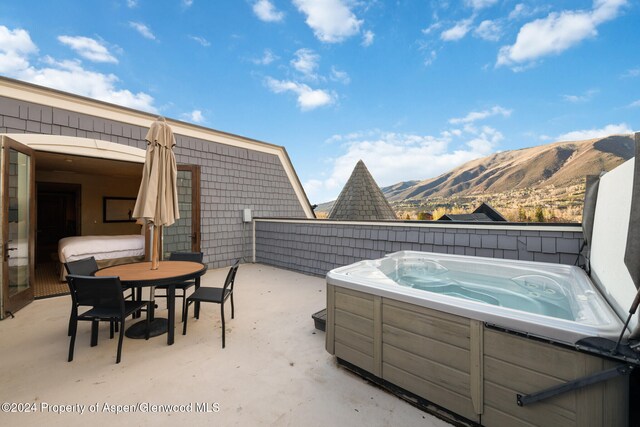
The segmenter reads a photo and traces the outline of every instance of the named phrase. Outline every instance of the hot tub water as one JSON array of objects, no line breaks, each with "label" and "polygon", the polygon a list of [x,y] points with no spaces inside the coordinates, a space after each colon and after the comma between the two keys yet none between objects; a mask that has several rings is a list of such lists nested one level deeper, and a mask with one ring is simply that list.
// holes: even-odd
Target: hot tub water
[{"label": "hot tub water", "polygon": [[414,264],[402,265],[385,275],[400,285],[421,290],[514,309],[547,316],[570,320],[576,320],[568,289],[568,283],[560,284],[556,279],[539,274],[526,274],[507,278],[463,271],[451,271],[437,262],[425,260],[422,265]]}]

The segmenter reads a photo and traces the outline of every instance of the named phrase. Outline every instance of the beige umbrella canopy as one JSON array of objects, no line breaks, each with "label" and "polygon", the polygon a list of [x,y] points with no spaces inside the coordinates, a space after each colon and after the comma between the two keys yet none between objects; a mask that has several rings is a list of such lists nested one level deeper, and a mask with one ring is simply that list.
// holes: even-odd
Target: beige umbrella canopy
[{"label": "beige umbrella canopy", "polygon": [[172,129],[163,117],[158,117],[151,125],[145,139],[148,143],[142,179],[132,216],[147,223],[151,224],[153,230],[151,248],[152,269],[156,269],[158,265],[160,247],[159,236],[159,227],[172,225],[179,217],[179,209],[177,191],[177,168],[173,148],[176,144]]}]

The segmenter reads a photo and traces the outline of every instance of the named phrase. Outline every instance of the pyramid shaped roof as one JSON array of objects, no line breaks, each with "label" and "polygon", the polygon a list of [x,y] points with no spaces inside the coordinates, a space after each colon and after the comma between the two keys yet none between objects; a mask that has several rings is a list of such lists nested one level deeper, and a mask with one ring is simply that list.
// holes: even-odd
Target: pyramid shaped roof
[{"label": "pyramid shaped roof", "polygon": [[395,213],[379,187],[361,159],[356,165],[349,179],[345,185],[329,214],[328,218],[338,220],[393,220],[397,219]]}]

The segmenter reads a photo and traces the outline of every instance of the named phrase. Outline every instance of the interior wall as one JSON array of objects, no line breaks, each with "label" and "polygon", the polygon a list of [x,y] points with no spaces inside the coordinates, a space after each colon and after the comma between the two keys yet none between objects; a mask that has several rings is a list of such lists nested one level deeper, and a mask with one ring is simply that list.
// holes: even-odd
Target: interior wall
[{"label": "interior wall", "polygon": [[140,178],[120,178],[101,175],[93,175],[81,174],[58,171],[36,171],[36,182],[43,182],[81,184],[81,216],[80,220],[82,235],[105,235],[138,234],[142,227],[132,222],[103,223],[103,197],[136,197],[140,183]]}]

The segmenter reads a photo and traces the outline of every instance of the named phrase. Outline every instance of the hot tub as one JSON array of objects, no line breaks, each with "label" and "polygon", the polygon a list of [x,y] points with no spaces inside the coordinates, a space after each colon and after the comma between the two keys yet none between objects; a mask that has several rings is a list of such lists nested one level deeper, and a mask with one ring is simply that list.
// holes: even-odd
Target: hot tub
[{"label": "hot tub", "polygon": [[333,270],[327,274],[327,284],[393,299],[422,307],[429,308],[484,322],[511,330],[557,342],[571,345],[583,338],[596,336],[615,339],[623,327],[621,320],[606,301],[583,270],[575,266],[407,251],[392,253],[383,259],[363,261]]},{"label": "hot tub", "polygon": [[333,270],[327,274],[327,304],[326,347],[328,352],[337,356],[339,363],[411,400],[436,411],[445,409],[455,417],[487,426],[581,426],[585,425],[625,426],[628,418],[628,377],[622,377],[570,392],[524,407],[517,405],[516,395],[533,393],[618,366],[617,362],[576,351],[573,344],[583,338],[597,336],[614,339],[624,325],[581,269],[571,266],[403,251],[378,260],[367,260]]}]

